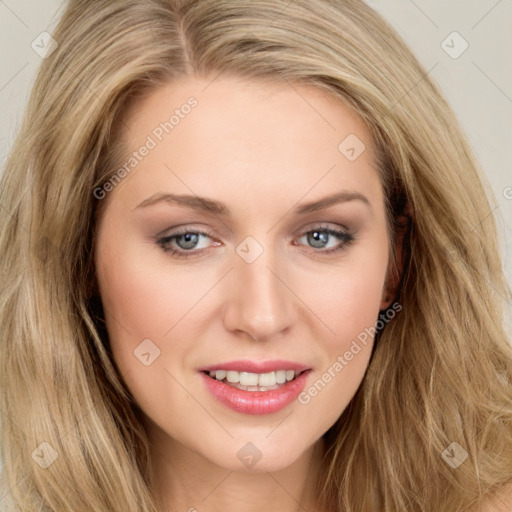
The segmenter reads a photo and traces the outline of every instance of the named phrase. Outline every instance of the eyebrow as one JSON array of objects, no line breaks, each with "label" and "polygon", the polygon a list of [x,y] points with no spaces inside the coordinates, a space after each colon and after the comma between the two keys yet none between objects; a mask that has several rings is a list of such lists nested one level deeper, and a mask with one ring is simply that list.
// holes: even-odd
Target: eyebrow
[{"label": "eyebrow", "polygon": [[[229,217],[231,214],[228,207],[223,203],[204,197],[194,195],[163,193],[157,193],[142,201],[135,209],[144,208],[160,203],[164,203],[186,207],[196,210],[225,217]],[[358,192],[352,191],[342,191],[317,200],[302,204],[295,208],[294,213],[300,215],[309,213],[325,209],[336,204],[357,200],[364,202],[372,211],[372,207],[367,197]]]}]

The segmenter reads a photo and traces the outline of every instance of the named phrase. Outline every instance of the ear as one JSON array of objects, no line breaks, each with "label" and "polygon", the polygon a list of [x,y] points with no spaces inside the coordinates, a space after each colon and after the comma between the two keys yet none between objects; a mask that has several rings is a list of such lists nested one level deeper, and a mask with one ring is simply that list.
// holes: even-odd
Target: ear
[{"label": "ear", "polygon": [[395,256],[395,262],[390,259],[381,299],[380,310],[386,310],[397,296],[404,269],[410,254],[409,239],[410,232],[413,222],[413,211],[409,200],[407,200],[403,213],[397,218],[398,226],[396,230],[396,237],[395,246],[392,250]]}]

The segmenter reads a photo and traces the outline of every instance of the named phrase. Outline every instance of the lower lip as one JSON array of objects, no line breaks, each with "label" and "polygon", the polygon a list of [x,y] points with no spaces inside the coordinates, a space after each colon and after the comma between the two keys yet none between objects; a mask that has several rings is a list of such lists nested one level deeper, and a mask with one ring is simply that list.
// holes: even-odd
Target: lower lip
[{"label": "lower lip", "polygon": [[202,377],[208,389],[219,401],[233,410],[241,413],[258,415],[274,413],[284,408],[297,398],[305,386],[307,378],[311,370],[307,370],[300,374],[296,379],[289,381],[278,389],[267,391],[247,391],[236,388],[210,377],[201,371]]}]

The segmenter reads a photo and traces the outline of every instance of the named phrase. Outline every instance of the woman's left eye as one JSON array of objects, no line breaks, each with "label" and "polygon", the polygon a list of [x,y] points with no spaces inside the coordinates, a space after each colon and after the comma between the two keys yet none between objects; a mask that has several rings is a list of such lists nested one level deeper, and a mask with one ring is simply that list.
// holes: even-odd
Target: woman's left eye
[{"label": "woman's left eye", "polygon": [[[308,244],[315,249],[323,249],[320,251],[313,251],[322,254],[328,254],[343,250],[356,239],[349,231],[334,229],[328,226],[319,226],[304,233],[299,239],[306,238]],[[164,252],[169,253],[172,257],[181,258],[186,258],[190,256],[196,256],[198,252],[207,247],[197,249],[197,245],[201,237],[210,238],[210,234],[202,231],[185,230],[159,239],[155,242],[161,247]],[[341,241],[334,245],[329,247],[329,238],[334,237]],[[175,246],[171,245],[174,241]]]},{"label": "woman's left eye", "polygon": [[[306,232],[301,238],[306,238],[308,244],[313,244],[312,247],[322,249],[322,251],[314,251],[322,254],[328,254],[340,251],[346,249],[348,245],[355,241],[355,237],[347,231],[330,228],[329,226],[320,226]],[[329,247],[328,241],[330,237],[331,239],[334,237],[342,241]]]}]

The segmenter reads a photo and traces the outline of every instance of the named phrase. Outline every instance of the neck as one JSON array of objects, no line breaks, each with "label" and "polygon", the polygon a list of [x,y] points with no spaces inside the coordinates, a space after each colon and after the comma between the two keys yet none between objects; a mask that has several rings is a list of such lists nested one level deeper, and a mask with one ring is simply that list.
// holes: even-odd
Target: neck
[{"label": "neck", "polygon": [[320,470],[325,447],[322,439],[305,451],[289,466],[276,471],[248,471],[232,470],[221,467],[173,439],[157,428],[152,427],[149,432],[151,455],[153,490],[159,501],[159,512],[211,512],[216,511],[259,512],[263,511],[295,512],[304,511],[317,512],[316,485]]}]

